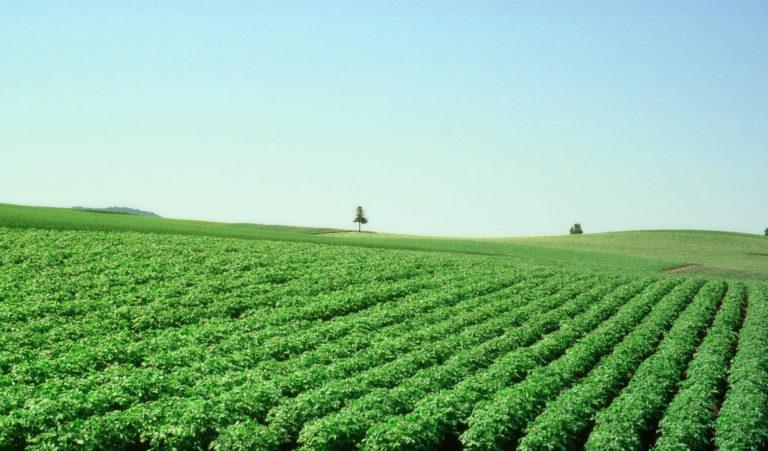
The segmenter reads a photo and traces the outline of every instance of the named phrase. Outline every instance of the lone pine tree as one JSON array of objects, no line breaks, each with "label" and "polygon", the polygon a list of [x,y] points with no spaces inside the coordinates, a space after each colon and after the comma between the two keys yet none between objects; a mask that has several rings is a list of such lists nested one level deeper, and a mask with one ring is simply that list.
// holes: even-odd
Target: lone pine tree
[{"label": "lone pine tree", "polygon": [[363,224],[367,224],[368,220],[366,217],[362,206],[358,206],[356,210],[356,216],[353,222],[358,223],[358,230],[360,233],[361,229],[361,225]]}]

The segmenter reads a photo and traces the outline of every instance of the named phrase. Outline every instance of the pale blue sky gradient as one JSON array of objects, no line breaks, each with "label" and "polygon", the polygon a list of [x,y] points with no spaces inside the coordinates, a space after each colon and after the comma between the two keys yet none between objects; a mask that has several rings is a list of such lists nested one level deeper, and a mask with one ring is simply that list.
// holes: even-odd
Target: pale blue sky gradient
[{"label": "pale blue sky gradient", "polygon": [[768,2],[625,2],[213,2],[0,2],[0,202],[54,206],[126,206],[154,211],[167,217],[352,228],[355,206],[364,205],[373,231],[474,237],[563,234],[577,220],[587,232],[666,228],[712,229],[760,233],[768,226]]}]

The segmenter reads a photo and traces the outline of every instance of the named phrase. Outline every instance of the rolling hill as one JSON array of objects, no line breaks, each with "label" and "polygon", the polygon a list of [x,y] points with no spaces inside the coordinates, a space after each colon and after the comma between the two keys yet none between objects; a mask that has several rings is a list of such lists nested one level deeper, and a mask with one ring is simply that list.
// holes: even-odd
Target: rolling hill
[{"label": "rolling hill", "polygon": [[541,237],[503,238],[447,238],[377,233],[359,233],[337,229],[253,224],[239,224],[119,215],[105,215],[92,212],[55,208],[0,204],[0,226],[65,230],[129,231],[168,234],[197,235],[245,239],[305,242],[320,244],[472,254],[502,257],[525,263],[562,265],[570,268],[614,272],[655,273],[692,265],[680,273],[745,280],[768,281],[768,239],[762,236],[738,233],[688,230],[635,231]]}]

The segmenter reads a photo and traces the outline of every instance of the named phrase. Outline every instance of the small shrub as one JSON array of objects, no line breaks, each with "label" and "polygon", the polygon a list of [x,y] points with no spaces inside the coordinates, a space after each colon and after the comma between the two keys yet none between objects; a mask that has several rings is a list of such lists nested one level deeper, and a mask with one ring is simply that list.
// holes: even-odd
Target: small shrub
[{"label": "small shrub", "polygon": [[[570,229],[570,234],[574,235],[577,234],[582,234],[583,232],[580,223],[575,223]],[[767,235],[768,233],[768,229],[767,231]]]}]

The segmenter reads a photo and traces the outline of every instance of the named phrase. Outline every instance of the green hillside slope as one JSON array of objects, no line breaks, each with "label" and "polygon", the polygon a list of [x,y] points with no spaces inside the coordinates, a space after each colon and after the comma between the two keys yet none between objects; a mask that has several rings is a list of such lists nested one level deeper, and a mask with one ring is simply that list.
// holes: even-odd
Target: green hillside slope
[{"label": "green hillside slope", "polygon": [[542,246],[559,249],[590,250],[607,253],[684,262],[688,265],[697,265],[684,271],[687,273],[759,280],[767,280],[768,274],[768,239],[762,236],[741,233],[688,230],[653,230],[558,236],[494,239],[489,241]]},{"label": "green hillside slope", "polygon": [[289,240],[292,236],[331,232],[338,229],[299,227],[276,225],[243,224],[147,217],[132,215],[106,214],[96,211],[88,211],[58,208],[25,206],[0,203],[0,226],[16,228],[33,228],[63,230],[122,231],[227,237],[236,238],[277,239]]},{"label": "green hillside slope", "polygon": [[681,273],[751,280],[768,281],[768,239],[757,235],[721,232],[695,231],[651,231],[621,232],[567,236],[480,239],[447,238],[390,234],[349,232],[337,229],[251,224],[239,224],[119,215],[108,215],[67,209],[0,204],[0,227],[67,230],[128,231],[151,233],[210,236],[246,239],[301,242],[332,245],[474,254],[508,258],[521,263],[549,265],[553,264],[579,270],[594,270],[624,273],[655,273],[689,265],[696,265]]}]

